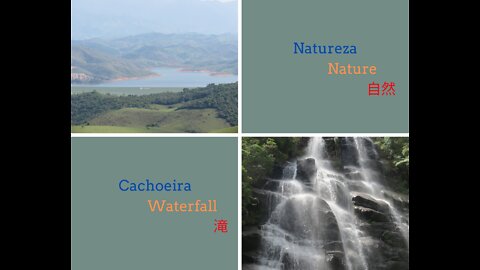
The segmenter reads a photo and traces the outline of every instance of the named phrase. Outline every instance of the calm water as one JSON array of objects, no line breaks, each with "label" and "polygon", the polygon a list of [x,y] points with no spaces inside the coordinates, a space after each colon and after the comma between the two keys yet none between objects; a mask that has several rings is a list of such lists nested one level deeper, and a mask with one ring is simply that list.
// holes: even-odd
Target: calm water
[{"label": "calm water", "polygon": [[203,87],[211,83],[219,84],[220,83],[232,83],[238,80],[238,75],[231,75],[213,76],[207,72],[203,72],[181,71],[176,68],[156,68],[152,70],[161,76],[139,79],[109,82],[95,85],[93,86],[112,87]]}]

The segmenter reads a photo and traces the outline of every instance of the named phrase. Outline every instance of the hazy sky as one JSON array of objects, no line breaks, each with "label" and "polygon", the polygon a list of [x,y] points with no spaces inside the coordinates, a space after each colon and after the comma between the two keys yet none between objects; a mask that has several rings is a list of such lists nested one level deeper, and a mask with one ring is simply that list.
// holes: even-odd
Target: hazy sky
[{"label": "hazy sky", "polygon": [[207,34],[237,33],[237,0],[71,0],[72,6],[72,20],[71,24],[72,39],[84,39],[98,37],[120,37],[151,32],[174,33],[195,32]]}]

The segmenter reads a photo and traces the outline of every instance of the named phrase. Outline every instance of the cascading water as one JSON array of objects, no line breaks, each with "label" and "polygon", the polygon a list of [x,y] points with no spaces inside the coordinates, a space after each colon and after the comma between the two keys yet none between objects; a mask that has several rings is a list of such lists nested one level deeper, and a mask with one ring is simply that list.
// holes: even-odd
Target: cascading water
[{"label": "cascading water", "polygon": [[334,157],[331,150],[327,149],[327,139],[321,138],[311,138],[307,147],[305,156],[284,165],[282,179],[272,179],[267,181],[262,189],[256,191],[266,196],[268,217],[260,228],[261,246],[254,263],[244,265],[244,269],[310,269],[323,270],[408,269],[408,209],[396,209],[394,201],[395,194],[387,189],[382,174],[382,165],[372,140],[368,138],[328,138],[331,146],[334,139],[336,144],[341,146],[334,151],[341,152]]}]

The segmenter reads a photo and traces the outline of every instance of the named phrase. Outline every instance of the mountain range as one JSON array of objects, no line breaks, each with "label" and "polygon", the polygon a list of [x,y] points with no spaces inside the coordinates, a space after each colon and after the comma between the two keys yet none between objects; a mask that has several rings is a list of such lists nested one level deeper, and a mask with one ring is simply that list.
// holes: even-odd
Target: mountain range
[{"label": "mountain range", "polygon": [[180,33],[191,32],[207,34],[237,33],[237,10],[238,2],[233,0],[123,0],[72,0],[71,5],[71,33],[72,39],[80,40],[101,37],[115,38],[153,32],[166,33]]},{"label": "mountain range", "polygon": [[72,83],[96,83],[116,79],[146,76],[155,74],[150,69],[157,67],[175,67],[192,70],[207,70],[212,72],[237,74],[237,36],[233,34],[221,34],[217,35],[209,34],[188,33],[178,34],[149,33],[145,34],[110,39],[102,38],[83,40],[73,40],[71,46],[71,75]]}]

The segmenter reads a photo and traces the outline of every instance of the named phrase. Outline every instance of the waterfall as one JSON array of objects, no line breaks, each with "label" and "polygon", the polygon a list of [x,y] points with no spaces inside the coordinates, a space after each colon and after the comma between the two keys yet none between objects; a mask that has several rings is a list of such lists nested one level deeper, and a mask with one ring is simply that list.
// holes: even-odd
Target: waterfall
[{"label": "waterfall", "polygon": [[[382,269],[408,269],[408,216],[407,209],[397,209],[395,205],[396,194],[386,187],[382,171],[383,166],[371,138],[311,138],[303,156],[292,162],[288,162],[284,167],[282,179],[269,179],[261,191],[267,198],[268,218],[260,228],[261,243],[259,252],[255,263],[244,267],[244,269],[365,270]],[[340,146],[333,150],[329,149],[332,145]]]}]

